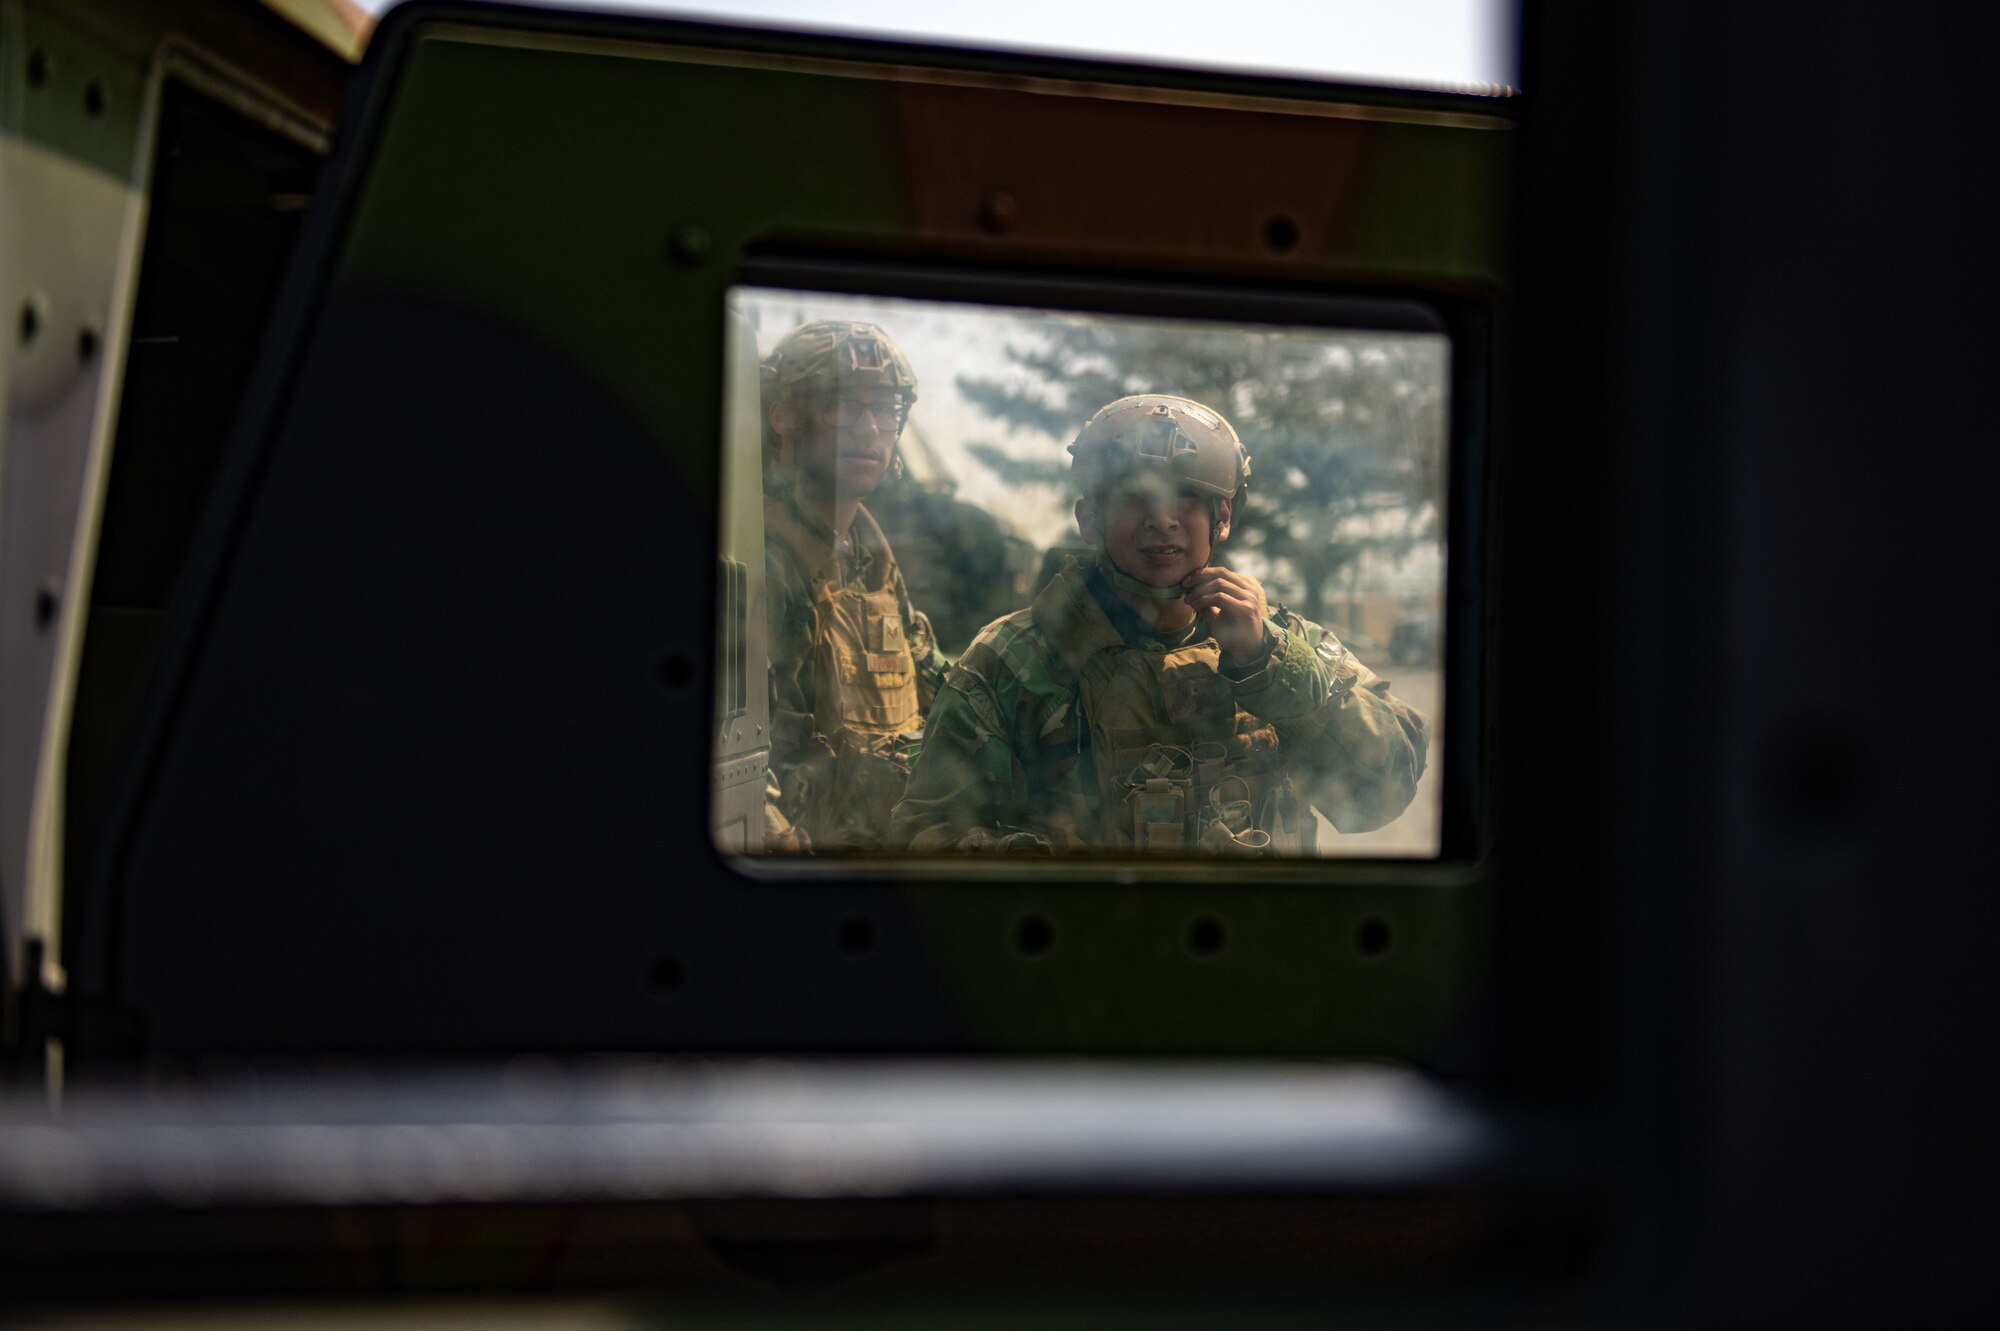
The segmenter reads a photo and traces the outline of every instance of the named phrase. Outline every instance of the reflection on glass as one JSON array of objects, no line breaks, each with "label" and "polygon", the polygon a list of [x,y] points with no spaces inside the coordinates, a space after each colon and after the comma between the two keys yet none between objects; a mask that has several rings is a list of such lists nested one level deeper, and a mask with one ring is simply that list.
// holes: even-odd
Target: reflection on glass
[{"label": "reflection on glass", "polygon": [[[1228,325],[739,287],[729,297],[739,334],[724,507],[762,519],[725,522],[723,559],[745,585],[724,598],[721,769],[766,760],[761,818],[718,819],[718,841],[735,852],[799,856],[1434,856],[1438,849],[1448,339],[1443,334]],[[725,696],[767,680],[768,753],[745,749],[740,707]]]}]

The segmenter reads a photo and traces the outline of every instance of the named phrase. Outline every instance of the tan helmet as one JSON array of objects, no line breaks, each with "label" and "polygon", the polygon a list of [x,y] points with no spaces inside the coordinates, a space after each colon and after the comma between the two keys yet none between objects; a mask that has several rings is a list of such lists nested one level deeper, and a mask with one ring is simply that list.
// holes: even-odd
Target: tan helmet
[{"label": "tan helmet", "polygon": [[805,323],[787,333],[761,362],[761,371],[767,403],[784,391],[811,379],[834,385],[886,386],[898,392],[904,416],[916,398],[917,379],[911,366],[893,340],[878,326],[861,322],[822,320]]},{"label": "tan helmet", "polygon": [[1157,473],[1217,499],[1235,499],[1250,479],[1250,460],[1233,428],[1221,415],[1188,398],[1157,394],[1144,394],[1117,399],[1095,413],[1069,447],[1078,488],[1085,495],[1136,472]]}]

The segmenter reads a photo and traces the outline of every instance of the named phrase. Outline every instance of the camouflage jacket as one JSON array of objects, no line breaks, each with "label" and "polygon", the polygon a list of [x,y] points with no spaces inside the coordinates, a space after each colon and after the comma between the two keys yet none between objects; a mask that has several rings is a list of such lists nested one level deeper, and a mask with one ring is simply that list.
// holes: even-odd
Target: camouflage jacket
[{"label": "camouflage jacket", "polygon": [[[772,732],[767,832],[780,836],[800,816],[799,797],[808,783],[797,778],[802,768],[816,768],[827,759],[826,737],[816,735],[812,720],[818,708],[811,662],[817,625],[810,575],[775,541],[766,541],[766,610],[770,664]],[[891,584],[915,666],[919,709],[927,713],[951,663],[938,649],[927,618],[912,608],[900,570],[892,571]],[[846,585],[861,591],[874,581],[876,555],[861,541],[837,542],[832,530],[787,494],[766,495],[767,506],[784,505],[791,519],[824,538],[839,559]]]},{"label": "camouflage jacket", "polygon": [[[1104,849],[1108,840],[1090,835],[1104,809],[1089,718],[1085,718],[1075,661],[1104,645],[1164,656],[1209,638],[1198,623],[1180,635],[1159,635],[1119,603],[1101,575],[1070,564],[1029,607],[994,622],[978,635],[950,672],[929,716],[923,751],[891,822],[888,843],[921,852],[957,849],[1040,849],[1039,839],[1058,849]],[[1396,818],[1411,802],[1428,750],[1429,725],[1324,629],[1279,608],[1268,621],[1273,643],[1267,659],[1249,671],[1213,670],[1207,684],[1233,702],[1244,746],[1261,746],[1287,782],[1343,832],[1369,831]]]}]

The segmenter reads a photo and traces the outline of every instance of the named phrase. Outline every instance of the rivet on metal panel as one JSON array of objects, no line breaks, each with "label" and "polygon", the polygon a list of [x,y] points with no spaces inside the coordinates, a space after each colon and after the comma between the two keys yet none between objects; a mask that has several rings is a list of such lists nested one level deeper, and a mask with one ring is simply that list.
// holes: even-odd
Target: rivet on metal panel
[{"label": "rivet on metal panel", "polygon": [[669,693],[678,693],[686,689],[693,681],[695,672],[693,660],[683,651],[670,651],[662,655],[656,664],[656,677],[661,687]]},{"label": "rivet on metal panel", "polygon": [[653,997],[660,999],[670,998],[682,988],[686,978],[686,968],[681,959],[673,954],[663,954],[653,960],[647,969],[646,978],[646,988]]},{"label": "rivet on metal panel", "polygon": [[1213,957],[1222,950],[1225,940],[1225,931],[1221,922],[1210,915],[1195,919],[1190,923],[1186,936],[1186,945],[1189,952],[1196,957]]},{"label": "rivet on metal panel", "polygon": [[1054,929],[1050,921],[1043,916],[1031,914],[1022,918],[1017,925],[1015,933],[1015,942],[1017,949],[1023,956],[1033,958],[1046,954],[1054,944]]},{"label": "rivet on metal panel", "polygon": [[837,937],[838,949],[845,955],[858,958],[872,950],[876,941],[876,931],[873,922],[864,916],[857,915],[846,918],[840,925]]},{"label": "rivet on metal panel", "polygon": [[1355,931],[1355,946],[1360,955],[1372,957],[1380,956],[1388,950],[1392,937],[1389,926],[1381,919],[1372,918],[1362,921]]},{"label": "rivet on metal panel", "polygon": [[993,234],[999,234],[1011,230],[1019,219],[1019,203],[1012,194],[1002,190],[995,190],[984,196],[978,204],[977,213],[978,222],[982,229]]},{"label": "rivet on metal panel", "polygon": [[706,260],[712,248],[711,238],[704,228],[691,224],[680,224],[673,229],[669,238],[669,251],[674,261],[687,266],[695,266]]}]

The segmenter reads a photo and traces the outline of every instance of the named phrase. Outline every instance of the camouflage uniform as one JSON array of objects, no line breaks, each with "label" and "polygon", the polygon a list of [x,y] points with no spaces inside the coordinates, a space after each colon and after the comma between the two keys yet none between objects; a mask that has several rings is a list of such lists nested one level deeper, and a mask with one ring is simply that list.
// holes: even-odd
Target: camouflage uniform
[{"label": "camouflage uniform", "polygon": [[1154,851],[1204,850],[1219,854],[1312,853],[1315,806],[1342,831],[1369,831],[1399,816],[1413,797],[1428,747],[1428,724],[1326,631],[1279,607],[1268,622],[1274,643],[1265,661],[1240,673],[1223,664],[1219,647],[1198,621],[1179,633],[1160,633],[1119,603],[1099,573],[1071,562],[1029,607],[987,626],[952,669],[930,715],[923,753],[891,824],[890,843],[920,852],[963,849]]},{"label": "camouflage uniform", "polygon": [[909,751],[948,668],[925,616],[912,610],[901,573],[878,526],[863,506],[843,542],[789,493],[767,496],[766,598],[771,661],[772,749],[767,828],[780,836],[790,824],[805,828],[816,850],[855,848],[873,845],[901,787]]},{"label": "camouflage uniform", "polygon": [[1207,503],[1206,528],[1193,540],[1205,552],[1226,535],[1225,506],[1241,500],[1251,461],[1229,422],[1204,404],[1173,395],[1141,394],[1115,400],[1093,415],[1070,446],[1073,473],[1091,513],[1084,532],[1098,547],[1089,567],[1070,560],[1029,607],[987,626],[952,670],[933,710],[921,760],[891,821],[891,841],[914,850],[1103,851],[1116,853],[1309,854],[1316,849],[1317,807],[1339,831],[1373,830],[1401,814],[1413,797],[1428,749],[1428,725],[1324,630],[1278,607],[1262,622],[1263,655],[1240,669],[1227,659],[1210,623],[1195,614],[1180,629],[1162,630],[1130,606],[1185,599],[1187,580],[1150,581],[1118,566],[1101,504],[1113,497],[1122,505],[1120,550],[1145,529],[1156,530],[1169,557],[1186,550],[1177,515],[1131,523],[1131,497],[1148,491]]}]

